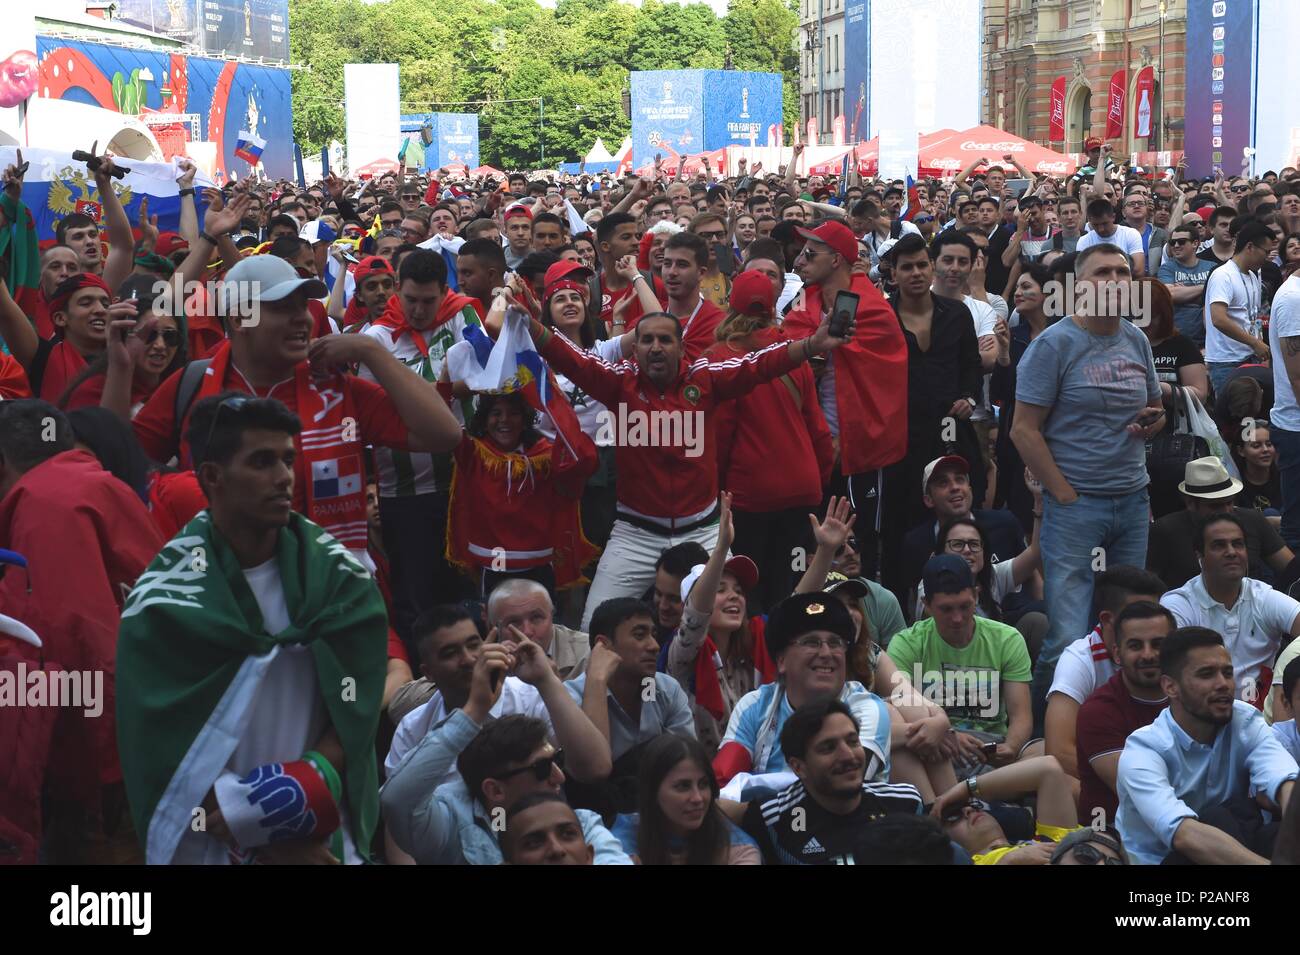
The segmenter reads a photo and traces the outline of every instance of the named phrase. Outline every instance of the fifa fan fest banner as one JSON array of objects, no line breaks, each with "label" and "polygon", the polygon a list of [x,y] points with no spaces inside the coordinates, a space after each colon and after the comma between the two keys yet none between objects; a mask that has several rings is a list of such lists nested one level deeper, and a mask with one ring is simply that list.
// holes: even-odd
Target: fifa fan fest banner
[{"label": "fifa fan fest banner", "polygon": [[671,71],[640,71],[631,73],[633,168],[653,163],[657,153],[667,159],[735,146],[767,142],[770,132],[782,123],[782,76],[775,74],[734,71],[675,70]]},{"label": "fifa fan fest banner", "polygon": [[[53,239],[58,220],[73,212],[87,214],[98,221],[102,220],[102,200],[93,177],[83,162],[73,161],[71,154],[25,146],[22,150],[23,160],[31,164],[24,178],[22,199],[31,211],[38,239]],[[122,179],[112,179],[113,187],[133,225],[137,222],[141,200],[147,197],[149,215],[158,215],[158,228],[163,231],[177,231],[179,227],[180,199],[177,178],[179,170],[174,159],[171,163],[122,162],[131,171]],[[0,146],[0,169],[16,162],[18,146]],[[201,172],[196,173],[194,184],[197,190],[214,186],[214,182]],[[200,190],[195,196],[201,222],[204,207]]]},{"label": "fifa fan fest banner", "polygon": [[266,142],[259,158],[264,172],[273,178],[294,176],[291,86],[289,70],[236,62],[41,36],[35,41],[39,64],[39,96],[74,101],[134,116],[153,128],[175,130],[173,142],[156,134],[166,156],[183,153],[185,142],[204,141],[215,144],[214,178],[221,182],[231,174],[248,175],[249,164],[235,155],[243,132]]},{"label": "fifa fan fest banner", "polygon": [[433,144],[426,152],[426,163],[429,168],[434,169],[454,164],[464,164],[469,170],[479,166],[479,131],[477,114],[455,113],[432,113]]},{"label": "fifa fan fest banner", "polygon": [[700,70],[675,70],[671,71],[633,71],[630,77],[632,108],[633,167],[638,168],[654,161],[657,154],[665,158],[704,151],[704,84],[708,72]]},{"label": "fifa fan fest banner", "polygon": [[[1245,149],[1250,148],[1253,123],[1253,89],[1252,61],[1255,28],[1253,0],[1200,0],[1188,4],[1186,46],[1186,105],[1184,139],[1188,176],[1208,176],[1221,169],[1226,175],[1241,174]],[[1271,33],[1279,24],[1268,24]]]},{"label": "fifa fan fest banner", "polygon": [[703,86],[704,141],[691,152],[713,151],[729,146],[744,146],[765,141],[768,127],[782,122],[782,91],[783,79],[780,74],[737,71],[707,71]]},{"label": "fifa fan fest banner", "polygon": [[426,171],[436,170],[444,166],[463,164],[468,170],[479,167],[479,140],[478,115],[462,113],[425,113],[421,114],[402,114],[400,118],[401,139],[407,152],[405,160],[408,167]]},{"label": "fifa fan fest banner", "polygon": [[867,139],[870,122],[868,95],[869,84],[868,63],[870,48],[870,21],[867,11],[867,0],[847,0],[844,10],[843,43],[844,87],[843,109],[848,121],[848,142],[857,142]]},{"label": "fifa fan fest banner", "polygon": [[289,61],[288,24],[288,0],[199,0],[195,3],[176,0],[116,0],[117,10],[115,18],[153,32],[200,47],[209,54]]}]

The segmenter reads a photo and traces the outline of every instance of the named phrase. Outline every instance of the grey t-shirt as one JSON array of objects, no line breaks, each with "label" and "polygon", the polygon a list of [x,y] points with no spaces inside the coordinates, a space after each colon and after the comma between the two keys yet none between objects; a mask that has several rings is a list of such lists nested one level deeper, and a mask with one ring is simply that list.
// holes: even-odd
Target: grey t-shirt
[{"label": "grey t-shirt", "polygon": [[1124,320],[1115,335],[1095,335],[1081,328],[1070,316],[1047,328],[1030,344],[1017,366],[1016,401],[1050,409],[1043,427],[1044,437],[1058,467],[1077,493],[1116,497],[1142,489],[1148,484],[1144,441],[1125,429],[1160,393],[1150,346],[1142,331]]}]

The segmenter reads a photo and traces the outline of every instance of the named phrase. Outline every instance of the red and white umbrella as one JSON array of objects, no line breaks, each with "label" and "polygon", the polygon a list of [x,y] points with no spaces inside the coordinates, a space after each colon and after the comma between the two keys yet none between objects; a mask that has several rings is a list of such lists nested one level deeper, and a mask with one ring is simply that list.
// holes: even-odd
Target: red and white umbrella
[{"label": "red and white umbrella", "polygon": [[964,169],[975,159],[986,158],[993,164],[1000,163],[1003,155],[1010,154],[1029,172],[1056,175],[1069,175],[1079,167],[1072,157],[1041,146],[1010,133],[988,126],[978,126],[961,132],[946,131],[950,134],[925,142],[923,137],[919,147],[918,163],[921,175],[945,175],[957,173]]}]

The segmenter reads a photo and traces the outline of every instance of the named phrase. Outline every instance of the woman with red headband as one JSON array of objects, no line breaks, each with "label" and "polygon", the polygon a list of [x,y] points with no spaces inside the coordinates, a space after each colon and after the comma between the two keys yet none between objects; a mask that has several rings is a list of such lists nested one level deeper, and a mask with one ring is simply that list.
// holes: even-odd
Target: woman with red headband
[{"label": "woman with red headband", "polygon": [[29,320],[11,296],[6,284],[0,279],[0,335],[26,372],[34,395],[51,402],[57,401],[71,383],[106,347],[109,326],[114,320],[137,317],[136,302],[120,302],[113,305],[110,289],[99,276],[89,273],[76,273],[58,284],[49,304],[49,311],[57,332],[53,339],[40,338]]},{"label": "woman with red headband", "polygon": [[119,290],[122,301],[136,301],[140,307],[139,316],[116,319],[108,330],[121,336],[133,335],[137,341],[124,352],[132,361],[119,365],[111,361],[111,349],[99,355],[67,385],[58,400],[59,407],[66,410],[87,406],[98,406],[106,389],[114,386],[129,390],[129,405],[133,416],[164,380],[187,362],[186,337],[182,322],[168,312],[168,294],[157,294],[157,282],[152,276],[136,275],[127,279]]},{"label": "woman with red headband", "polygon": [[[758,568],[759,589],[752,596],[764,611],[790,594],[796,582],[790,547],[806,540],[808,509],[820,507],[823,489],[829,480],[834,454],[831,436],[819,404],[813,373],[805,364],[720,407],[716,421],[720,486],[734,494],[735,553],[750,557]],[[777,290],[772,278],[762,272],[748,270],[737,275],[732,284],[729,313],[714,333],[719,342],[708,353],[710,357],[737,357],[780,341],[786,336],[776,324],[775,309]]]}]

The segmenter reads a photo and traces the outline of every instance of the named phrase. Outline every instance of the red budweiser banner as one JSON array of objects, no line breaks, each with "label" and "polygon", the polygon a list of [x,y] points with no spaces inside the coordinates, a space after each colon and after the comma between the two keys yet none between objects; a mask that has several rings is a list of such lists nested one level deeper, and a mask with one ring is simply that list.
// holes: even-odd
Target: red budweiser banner
[{"label": "red budweiser banner", "polygon": [[1060,76],[1052,84],[1050,94],[1050,117],[1049,142],[1064,142],[1065,136],[1064,103],[1065,105],[1066,76]]},{"label": "red budweiser banner", "polygon": [[1119,70],[1113,74],[1110,81],[1107,118],[1105,138],[1109,140],[1123,137],[1126,87],[1126,70]]},{"label": "red budweiser banner", "polygon": [[816,117],[811,117],[807,120],[806,131],[806,143],[809,145],[817,145],[818,141],[818,122]]},{"label": "red budweiser banner", "polygon": [[[1154,98],[1154,72],[1152,67],[1147,66],[1138,73],[1135,86],[1135,119],[1134,134],[1136,138],[1150,138],[1153,130],[1153,119],[1156,109]],[[1158,116],[1155,121],[1159,121]]]},{"label": "red budweiser banner", "polygon": [[841,114],[836,116],[833,120],[832,127],[832,144],[836,146],[841,146],[845,144],[845,130],[846,120],[845,116]]}]

